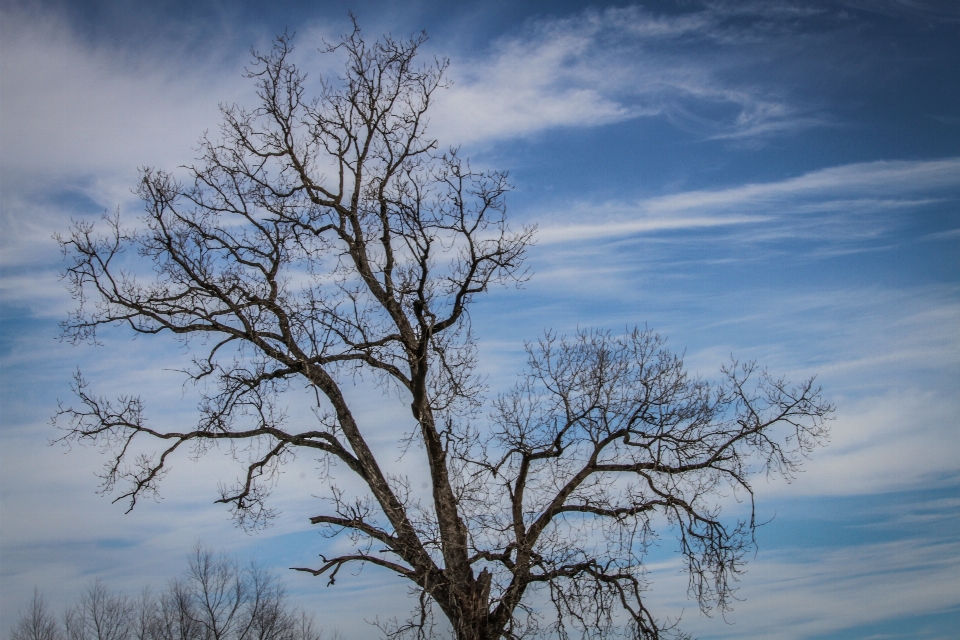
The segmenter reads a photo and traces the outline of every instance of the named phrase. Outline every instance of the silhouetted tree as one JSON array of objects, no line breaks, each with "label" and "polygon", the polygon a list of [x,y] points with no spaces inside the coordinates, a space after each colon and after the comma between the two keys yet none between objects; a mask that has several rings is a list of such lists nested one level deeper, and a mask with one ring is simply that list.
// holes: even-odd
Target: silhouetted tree
[{"label": "silhouetted tree", "polygon": [[126,596],[111,593],[101,581],[97,580],[82,594],[76,606],[66,612],[64,619],[65,635],[68,640],[126,640],[132,635],[134,620],[134,603]]},{"label": "silhouetted tree", "polygon": [[[658,638],[665,628],[644,605],[644,554],[661,516],[678,532],[693,595],[703,608],[726,607],[756,523],[720,520],[720,500],[731,488],[752,500],[749,473],[788,474],[822,437],[829,408],[811,381],[793,386],[750,365],[731,364],[716,385],[690,376],[657,335],[639,329],[622,335],[586,330],[567,340],[550,335],[529,349],[529,373],[515,389],[493,402],[490,426],[479,427],[482,385],[474,374],[475,350],[467,310],[474,298],[496,284],[521,281],[534,229],[510,230],[505,217],[506,174],[474,170],[455,149],[443,154],[425,133],[427,111],[443,80],[445,60],[418,66],[415,56],[425,37],[367,43],[356,29],[326,51],[346,56],[344,76],[322,79],[317,97],[308,97],[305,76],[291,60],[291,38],[282,37],[248,69],[260,100],[258,108],[225,107],[219,140],[202,139],[201,156],[183,181],[164,171],[144,169],[139,192],[147,207],[142,226],[129,228],[110,216],[105,235],[80,222],[62,243],[70,262],[66,276],[80,307],[65,325],[66,338],[90,341],[101,325],[124,324],[137,333],[177,335],[195,354],[191,380],[208,382],[196,426],[174,431],[150,426],[139,396],[109,400],[94,394],[77,374],[78,405],[60,410],[66,440],[108,445],[115,452],[102,479],[131,505],[153,492],[174,454],[229,443],[246,463],[242,479],[220,496],[244,526],[260,526],[272,513],[263,503],[279,467],[298,450],[338,463],[366,488],[356,496],[339,489],[331,474],[321,479],[332,487],[331,509],[310,521],[357,543],[353,550],[301,569],[334,581],[344,564],[369,563],[407,579],[420,597],[411,619],[384,628],[389,634],[427,636],[436,605],[460,640],[526,637],[541,632],[601,637],[622,629],[635,637]],[[343,390],[360,374],[372,373],[385,391],[398,391],[418,428],[411,435],[394,426],[397,439],[415,443],[429,477],[429,496],[419,496],[408,478],[390,472],[369,446],[374,425],[361,422]],[[278,396],[303,386],[314,392],[317,419],[312,425],[288,420]],[[158,455],[135,455],[142,437],[164,443]],[[546,594],[555,609],[552,616],[535,606],[534,593]],[[209,621],[199,623],[215,638],[219,632]]]},{"label": "silhouetted tree", "polygon": [[110,591],[102,581],[96,580],[80,596],[76,604],[65,612],[62,625],[58,624],[42,595],[35,591],[30,610],[22,614],[10,636],[11,640],[323,640],[324,636],[312,617],[290,605],[283,589],[275,575],[253,563],[246,567],[227,557],[198,546],[189,558],[189,568],[183,575],[171,581],[165,589],[156,596],[148,587],[136,598]]},{"label": "silhouetted tree", "polygon": [[12,630],[10,636],[10,640],[62,640],[62,633],[54,615],[49,611],[46,601],[40,593],[35,588],[29,610],[22,612],[17,624]]}]

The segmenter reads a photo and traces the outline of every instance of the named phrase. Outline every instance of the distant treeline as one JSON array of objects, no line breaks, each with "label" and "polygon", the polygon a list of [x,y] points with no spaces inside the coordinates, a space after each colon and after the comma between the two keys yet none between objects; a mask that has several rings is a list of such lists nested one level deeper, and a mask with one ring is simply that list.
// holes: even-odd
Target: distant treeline
[{"label": "distant treeline", "polygon": [[9,633],[9,640],[335,640],[340,634],[324,635],[312,616],[291,605],[277,576],[254,563],[244,566],[224,555],[219,555],[198,546],[190,556],[188,569],[180,576],[170,581],[161,592],[146,588],[136,597],[113,592],[99,580],[91,584],[79,597],[75,604],[57,618],[40,592],[35,590],[32,602]]}]

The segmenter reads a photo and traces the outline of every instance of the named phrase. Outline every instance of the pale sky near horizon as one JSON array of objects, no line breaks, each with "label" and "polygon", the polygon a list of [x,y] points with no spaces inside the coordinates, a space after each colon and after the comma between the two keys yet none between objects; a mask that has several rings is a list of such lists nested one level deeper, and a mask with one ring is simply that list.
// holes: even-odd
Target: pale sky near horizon
[{"label": "pale sky near horizon", "polygon": [[[432,110],[431,131],[445,145],[459,145],[476,166],[510,171],[509,219],[540,229],[528,262],[534,277],[521,289],[496,289],[477,301],[471,315],[490,395],[511,385],[523,366],[523,344],[543,332],[648,325],[667,336],[693,370],[710,379],[733,353],[795,380],[814,375],[837,410],[829,445],[816,451],[793,483],[758,480],[758,549],[740,583],[740,601],[726,618],[702,616],[686,595],[671,536],[665,535],[651,567],[653,610],[701,638],[952,638],[960,626],[960,82],[960,8],[955,1],[881,0],[752,2],[662,1],[644,3],[371,1],[282,2],[34,2],[3,0],[0,10],[0,635],[6,634],[37,586],[59,609],[95,578],[132,593],[149,582],[160,587],[183,568],[186,551],[197,541],[278,569],[294,599],[350,638],[378,637],[363,619],[404,613],[408,607],[404,586],[373,569],[339,577],[336,586],[283,568],[312,563],[328,544],[306,520],[320,510],[315,461],[303,457],[288,467],[274,498],[282,512],[273,528],[251,535],[234,527],[217,499],[217,481],[232,481],[238,471],[224,455],[178,460],[158,502],[141,504],[131,513],[96,492],[101,456],[94,450],[47,445],[58,434],[49,422],[78,367],[102,395],[140,394],[158,424],[189,423],[196,398],[177,372],[188,356],[167,336],[133,338],[122,329],[103,333],[101,347],[58,342],[58,324],[73,306],[58,273],[63,263],[52,234],[115,210],[133,221],[142,207],[132,192],[140,166],[171,169],[192,162],[198,137],[219,127],[218,103],[252,104],[254,88],[241,76],[252,46],[263,49],[283,30],[296,33],[297,61],[315,79],[337,69],[316,50],[348,29],[351,10],[369,37],[429,32],[423,55],[449,58],[451,84]],[[399,435],[388,428],[392,402],[356,391],[377,446],[390,459]]]}]

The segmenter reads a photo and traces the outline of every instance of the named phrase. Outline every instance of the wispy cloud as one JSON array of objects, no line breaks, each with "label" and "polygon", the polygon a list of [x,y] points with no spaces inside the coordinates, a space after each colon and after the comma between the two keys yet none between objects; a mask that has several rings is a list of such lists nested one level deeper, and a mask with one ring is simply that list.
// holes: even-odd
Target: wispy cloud
[{"label": "wispy cloud", "polygon": [[441,137],[468,142],[527,135],[556,127],[596,126],[643,116],[663,116],[675,124],[712,138],[749,138],[825,124],[830,118],[788,97],[778,82],[758,83],[755,76],[748,83],[737,77],[757,63],[750,47],[766,46],[766,55],[778,56],[774,42],[782,42],[795,28],[795,22],[820,12],[784,4],[728,6],[714,3],[694,12],[670,15],[651,13],[637,6],[591,10],[563,19],[543,19],[530,23],[518,33],[498,40],[485,55],[456,59],[450,73],[456,83],[450,91],[440,95],[433,122]]},{"label": "wispy cloud", "polygon": [[[743,80],[745,70],[755,63],[744,47],[767,46],[793,32],[793,22],[809,14],[786,5],[728,7],[712,5],[680,15],[655,14],[638,7],[588,10],[567,18],[537,20],[477,55],[453,55],[453,88],[441,93],[432,118],[434,131],[445,141],[472,143],[527,135],[557,127],[597,126],[644,116],[663,116],[706,137],[751,137],[823,123],[823,116],[789,98],[775,81]],[[98,191],[117,191],[113,183],[128,185],[131,170],[148,163],[170,166],[192,161],[191,150],[202,130],[217,128],[217,104],[241,99],[249,94],[249,83],[239,77],[247,52],[220,50],[215,40],[202,55],[165,39],[165,50],[121,50],[82,41],[61,16],[32,9],[3,9],[3,172],[5,190],[24,188],[23,181],[47,181],[62,176],[96,176]],[[304,29],[301,40],[303,54],[330,32],[320,27]],[[439,44],[438,55],[452,55]]]},{"label": "wispy cloud", "polygon": [[815,171],[798,177],[772,183],[750,184],[716,191],[696,191],[656,198],[648,205],[651,209],[665,212],[707,208],[715,209],[722,207],[763,206],[782,201],[787,198],[822,198],[826,196],[845,199],[866,195],[872,198],[881,195],[894,196],[960,186],[960,158],[949,158],[944,160],[921,161],[882,161],[852,164]]},{"label": "wispy cloud", "polygon": [[64,178],[99,181],[106,190],[116,173],[126,175],[146,164],[176,165],[193,160],[192,148],[203,131],[218,124],[217,102],[232,102],[240,92],[243,58],[236,59],[234,67],[225,69],[214,41],[204,56],[179,49],[176,42],[166,41],[162,51],[155,42],[136,51],[87,42],[80,38],[62,16],[33,7],[5,6],[2,11],[2,92],[5,99],[1,117],[4,152],[1,157],[4,190],[22,192],[28,187],[48,189]]},{"label": "wispy cloud", "polygon": [[[915,388],[891,389],[885,394],[859,398],[841,397],[837,420],[831,424],[831,444],[805,464],[805,471],[793,485],[770,485],[762,491],[768,496],[781,495],[857,495],[935,486],[944,482],[957,482],[958,476],[955,452],[960,449],[960,422],[956,417],[960,406],[949,394],[949,389],[925,390]],[[882,367],[889,367],[890,363],[877,363]]]},{"label": "wispy cloud", "polygon": [[875,236],[884,225],[876,214],[886,211],[923,207],[953,197],[960,186],[960,158],[926,161],[883,161],[853,164],[819,170],[781,181],[748,184],[715,190],[696,190],[643,199],[633,203],[609,202],[598,204],[579,203],[563,211],[552,211],[539,214],[542,221],[538,237],[541,244],[623,238],[632,234],[721,226],[787,222],[778,229],[767,228],[757,232],[767,239],[787,235],[837,238],[837,226],[855,216],[873,216],[874,224],[845,230],[850,234]]},{"label": "wispy cloud", "polygon": [[953,3],[936,0],[842,0],[842,4],[859,10],[880,13],[901,19],[926,20],[933,19],[948,22],[960,22],[960,7]]},{"label": "wispy cloud", "polygon": [[[744,585],[738,594],[743,600],[727,618],[730,625],[717,624],[716,620],[688,615],[683,622],[686,630],[721,638],[781,638],[785,640],[807,638],[904,616],[914,616],[948,610],[959,605],[956,588],[956,574],[960,569],[960,544],[948,541],[911,539],[911,540],[833,549],[814,549],[807,552],[792,549],[785,553],[766,553],[750,565]],[[919,635],[914,637],[938,637]]]},{"label": "wispy cloud", "polygon": [[[759,222],[767,218],[761,216],[739,215],[716,215],[712,216],[680,215],[671,217],[649,216],[642,212],[637,219],[626,221],[610,221],[597,224],[579,223],[557,226],[546,224],[539,229],[536,237],[539,244],[551,244],[561,242],[579,242],[612,238],[622,238],[637,234],[673,230],[703,228]],[[620,206],[602,206],[594,208],[582,206],[572,209],[580,219],[587,219],[603,216],[608,216]]]}]

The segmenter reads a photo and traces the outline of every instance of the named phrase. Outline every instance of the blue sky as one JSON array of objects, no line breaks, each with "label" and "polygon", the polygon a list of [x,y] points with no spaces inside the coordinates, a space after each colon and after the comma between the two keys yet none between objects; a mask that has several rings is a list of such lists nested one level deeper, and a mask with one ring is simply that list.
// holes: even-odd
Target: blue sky
[{"label": "blue sky", "polygon": [[[759,520],[758,551],[741,582],[740,602],[726,619],[703,617],[689,600],[667,535],[652,572],[654,609],[702,638],[949,638],[960,625],[960,85],[960,10],[955,2],[872,0],[841,2],[653,2],[640,5],[567,2],[101,2],[6,2],[0,7],[0,171],[2,297],[0,335],[0,630],[9,628],[37,585],[59,607],[97,576],[119,589],[163,582],[181,569],[184,553],[197,540],[280,568],[310,562],[325,544],[306,520],[317,507],[316,463],[304,458],[289,466],[275,498],[283,513],[274,527],[253,537],[231,526],[226,510],[213,504],[218,480],[232,480],[237,470],[215,454],[176,465],[161,500],[130,513],[95,493],[98,452],[47,446],[56,433],[48,423],[78,366],[102,394],[141,393],[159,421],[190,420],[193,397],[175,372],[185,355],[171,342],[108,332],[99,348],[57,342],[57,323],[73,306],[57,274],[62,262],[51,234],[114,209],[134,218],[140,206],[132,192],[139,166],[170,168],[191,162],[197,138],[218,126],[217,103],[251,103],[253,87],[240,76],[252,45],[262,47],[285,29],[297,32],[297,60],[315,77],[337,68],[314,51],[347,29],[352,10],[368,35],[430,33],[425,55],[449,57],[451,86],[435,105],[430,130],[445,144],[459,144],[476,166],[509,170],[514,189],[507,202],[514,225],[537,223],[540,238],[529,259],[534,276],[522,290],[494,290],[473,307],[483,369],[492,391],[510,386],[523,365],[523,343],[543,331],[647,324],[665,334],[691,367],[709,378],[732,353],[798,380],[814,373],[837,408],[830,445],[817,451],[793,483],[757,481]],[[406,611],[405,589],[367,569],[330,587],[298,574],[285,576],[291,595],[352,638],[376,637],[362,618]],[[367,403],[371,423],[392,410],[385,400]],[[386,453],[397,441],[385,428],[377,439]]]}]

